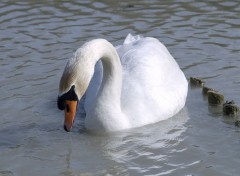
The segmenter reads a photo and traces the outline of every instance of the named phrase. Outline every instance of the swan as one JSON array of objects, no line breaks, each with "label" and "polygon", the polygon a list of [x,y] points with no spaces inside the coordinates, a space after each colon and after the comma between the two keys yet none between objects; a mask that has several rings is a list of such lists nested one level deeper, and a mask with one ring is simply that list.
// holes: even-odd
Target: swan
[{"label": "swan", "polygon": [[87,42],[80,47],[68,61],[66,65],[59,84],[58,107],[60,110],[64,110],[65,116],[64,125],[64,129],[68,132],[72,129],[78,103],[83,98],[83,104],[86,114],[84,126],[87,130],[108,132],[121,130],[138,127],[164,120],[173,116],[181,110],[185,105],[188,89],[188,83],[184,74],[175,60],[164,45],[160,41],[155,38],[150,37],[134,36],[129,34],[122,45],[115,47],[105,39],[95,39]]}]

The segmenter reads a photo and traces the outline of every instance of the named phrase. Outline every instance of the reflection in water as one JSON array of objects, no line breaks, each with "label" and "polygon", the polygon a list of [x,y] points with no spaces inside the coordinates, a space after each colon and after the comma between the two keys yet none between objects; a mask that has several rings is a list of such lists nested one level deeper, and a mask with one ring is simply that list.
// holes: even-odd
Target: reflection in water
[{"label": "reflection in water", "polygon": [[[160,169],[171,156],[173,152],[182,152],[183,149],[178,145],[183,139],[181,135],[186,129],[184,125],[188,119],[187,109],[185,108],[179,113],[174,117],[168,120],[158,123],[154,125],[149,125],[142,128],[139,128],[122,133],[109,136],[107,144],[103,146],[103,151],[108,155],[110,159],[123,164],[127,165],[130,174],[132,170],[142,174],[149,174]],[[158,161],[158,163],[154,162]]]},{"label": "reflection in water", "polygon": [[155,37],[164,43],[180,65],[187,77],[199,77],[204,79],[208,86],[223,93],[228,100],[233,100],[240,105],[239,88],[239,55],[240,47],[239,24],[240,1],[229,2],[224,0],[204,2],[189,1],[185,2],[157,1],[113,1],[105,0],[100,2],[90,1],[69,1],[65,2],[55,1],[50,2],[44,1],[40,2],[30,1],[23,2],[17,1],[0,1],[0,54],[0,63],[1,67],[0,86],[1,113],[0,124],[0,175],[79,175],[83,174],[94,175],[142,175],[146,174],[153,175],[239,175],[239,129],[219,114],[215,115],[202,96],[201,89],[190,89],[186,106],[188,111],[165,121],[139,128],[108,135],[92,135],[82,129],[81,119],[77,118],[75,127],[72,133],[65,133],[62,128],[63,121],[62,112],[58,111],[56,104],[59,80],[67,60],[86,40],[102,37],[117,45],[123,42],[123,38],[129,33]]}]

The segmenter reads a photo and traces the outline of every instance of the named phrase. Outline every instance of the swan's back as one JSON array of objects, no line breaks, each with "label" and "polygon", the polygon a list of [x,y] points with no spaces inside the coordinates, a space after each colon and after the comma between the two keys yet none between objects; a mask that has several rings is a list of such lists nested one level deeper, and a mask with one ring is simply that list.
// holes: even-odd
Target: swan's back
[{"label": "swan's back", "polygon": [[[167,119],[168,118],[173,116],[183,108],[185,104],[188,88],[188,83],[183,73],[174,59],[168,51],[166,47],[156,39],[152,38],[145,38],[138,36],[134,36],[128,35],[123,44],[123,45],[116,47],[118,53],[121,60],[123,75],[121,99],[121,106],[123,114],[129,119],[129,128],[137,127]],[[87,113],[91,111],[91,107],[97,96],[102,78],[102,66],[101,62],[98,62],[95,68],[95,72],[90,84],[86,93],[86,98],[84,102],[84,107]],[[119,126],[121,122],[119,118]]]},{"label": "swan's back", "polygon": [[123,83],[121,100],[123,112],[129,117],[129,121],[132,127],[136,127],[166,119],[174,115],[184,107],[186,99],[188,87],[187,81],[183,73],[174,59],[163,44],[156,39],[152,38],[148,38],[134,37],[129,35],[126,39],[123,45],[116,48],[121,59],[123,70]]}]

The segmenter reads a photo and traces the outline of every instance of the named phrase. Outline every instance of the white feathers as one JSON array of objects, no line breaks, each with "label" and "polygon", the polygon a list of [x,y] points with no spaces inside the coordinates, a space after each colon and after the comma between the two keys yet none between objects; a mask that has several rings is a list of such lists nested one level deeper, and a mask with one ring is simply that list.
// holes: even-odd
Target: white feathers
[{"label": "white feathers", "polygon": [[[91,46],[87,43],[85,48],[86,52],[84,57],[88,56],[89,58],[84,58],[86,62],[91,62],[95,64],[100,58],[104,58],[103,66],[99,62],[95,68],[95,72],[87,91],[86,96],[85,107],[87,115],[85,121],[86,128],[91,130],[114,131],[130,128],[137,127],[164,120],[174,115],[184,107],[187,95],[188,87],[187,81],[183,73],[174,59],[168,51],[166,47],[156,39],[147,37],[133,36],[129,34],[121,46],[116,47],[119,59],[114,48],[105,41],[99,40],[97,44],[91,41]],[[103,68],[114,67],[111,71],[105,69],[105,74],[103,74]],[[102,77],[106,79],[101,87]],[[84,71],[91,70],[92,68],[85,68]],[[80,69],[79,74],[85,74]],[[115,91],[116,88],[121,91]],[[97,50],[104,50],[100,51],[94,52]],[[120,59],[121,63],[117,61]],[[93,52],[92,54],[86,54]]]}]

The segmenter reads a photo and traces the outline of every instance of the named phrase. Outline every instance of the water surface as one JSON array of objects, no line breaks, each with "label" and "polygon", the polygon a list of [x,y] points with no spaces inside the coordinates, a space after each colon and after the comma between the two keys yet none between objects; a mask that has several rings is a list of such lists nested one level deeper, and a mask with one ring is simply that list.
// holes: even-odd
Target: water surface
[{"label": "water surface", "polygon": [[240,104],[239,90],[240,84],[239,68],[240,64],[240,2],[234,1],[228,2],[223,0],[203,2],[197,2],[193,0],[179,1],[159,1],[155,0],[127,1],[114,1],[106,0],[99,2],[89,0],[76,2],[42,1],[43,2],[28,1],[18,2],[0,1],[0,63],[1,67],[0,86],[1,115],[0,122],[0,175],[62,175],[66,176],[79,175],[203,175],[239,175],[240,153],[240,129],[234,126],[233,119],[225,117],[216,109],[208,106],[206,99],[202,96],[201,89],[189,89],[186,106],[181,113],[165,121],[139,128],[107,135],[90,134],[81,129],[80,119],[76,119],[76,123],[73,132],[67,133],[62,129],[63,115],[56,107],[59,80],[67,60],[85,41],[95,38],[104,38],[117,45],[123,42],[125,36],[129,33],[155,37],[166,45],[183,70],[187,78],[191,76],[203,78],[208,86],[218,90],[229,100],[234,99],[236,103]]}]

